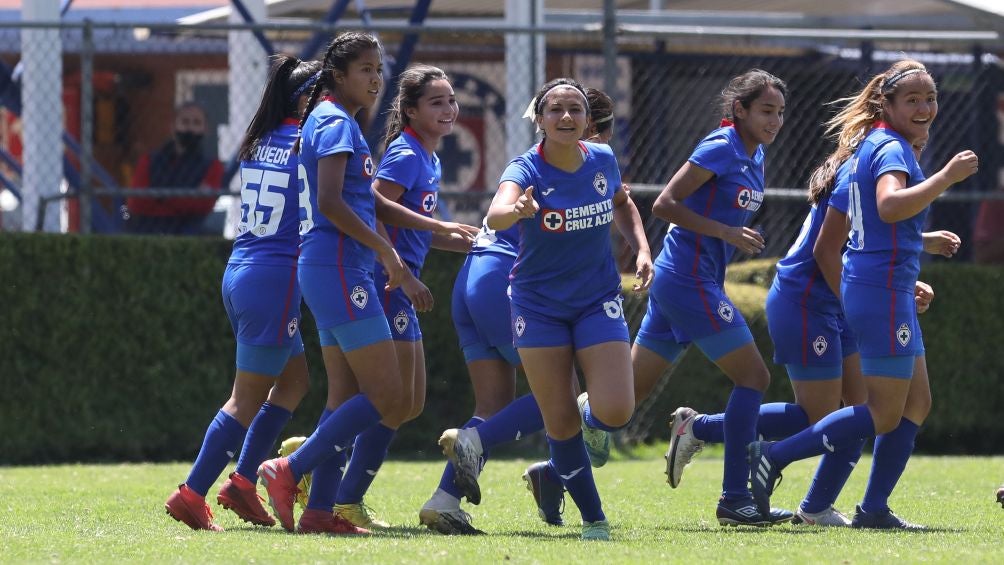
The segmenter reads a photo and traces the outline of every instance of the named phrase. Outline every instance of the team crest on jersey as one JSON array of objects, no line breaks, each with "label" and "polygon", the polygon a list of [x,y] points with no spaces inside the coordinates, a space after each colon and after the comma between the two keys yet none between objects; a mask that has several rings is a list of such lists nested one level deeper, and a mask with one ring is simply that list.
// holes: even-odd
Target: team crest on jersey
[{"label": "team crest on jersey", "polygon": [[555,232],[564,232],[564,213],[560,210],[542,210],[541,217],[541,224],[544,231]]},{"label": "team crest on jersey", "polygon": [[732,306],[728,303],[724,301],[720,301],[717,311],[720,317],[727,322],[730,323],[732,322],[734,315],[734,310]]},{"label": "team crest on jersey", "polygon": [[751,212],[756,212],[761,207],[764,193],[760,191],[748,188],[749,187],[740,186],[737,192],[736,199],[733,206],[737,208],[745,209]]},{"label": "team crest on jersey", "polygon": [[350,297],[353,304],[361,310],[365,308],[368,302],[368,292],[361,286],[355,286],[352,290]]},{"label": "team crest on jersey", "polygon": [[400,310],[396,315],[393,320],[395,329],[397,330],[399,334],[404,334],[408,327],[409,323],[409,318],[407,314],[404,310]]},{"label": "team crest on jersey", "polygon": [[375,167],[372,159],[370,155],[364,155],[363,160],[363,176],[369,178],[373,177]]},{"label": "team crest on jersey", "polygon": [[438,201],[438,196],[437,192],[421,192],[421,210],[427,214],[432,214],[436,209]]},{"label": "team crest on jersey", "polygon": [[905,322],[896,330],[896,338],[901,345],[901,346],[906,347],[909,342],[910,342],[912,335],[911,331],[909,327]]},{"label": "team crest on jersey", "polygon": [[526,324],[524,318],[521,316],[517,316],[514,323],[514,330],[517,336],[520,337],[522,336],[526,328]]},{"label": "team crest on jersey", "polygon": [[607,192],[608,186],[607,180],[602,172],[597,172],[594,177],[593,184],[594,189],[602,196],[605,196]]},{"label": "team crest on jersey", "polygon": [[820,335],[814,340],[813,345],[813,349],[817,356],[821,357],[826,351],[828,347],[828,343],[824,336]]},{"label": "team crest on jersey", "polygon": [[287,332],[289,337],[292,338],[295,334],[297,330],[298,326],[298,318],[292,318],[287,326]]}]

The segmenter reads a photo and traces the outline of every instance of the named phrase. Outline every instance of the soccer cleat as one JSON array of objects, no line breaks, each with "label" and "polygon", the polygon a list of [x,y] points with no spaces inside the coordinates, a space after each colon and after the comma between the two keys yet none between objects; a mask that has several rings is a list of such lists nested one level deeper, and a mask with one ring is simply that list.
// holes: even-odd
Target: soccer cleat
[{"label": "soccer cleat", "polygon": [[223,528],[213,523],[214,516],[204,498],[183,483],[169,497],[165,503],[166,512],[176,520],[184,523],[195,530],[223,531]]},{"label": "soccer cleat", "polygon": [[889,509],[877,512],[864,512],[859,504],[852,520],[851,527],[855,528],[872,529],[897,529],[913,531],[918,531],[925,530],[926,526],[910,523],[898,517]]},{"label": "soccer cleat", "polygon": [[478,482],[481,466],[482,449],[480,438],[475,428],[454,429],[445,430],[440,438],[438,443],[453,466],[455,473],[454,483],[460,490],[470,503],[477,505],[481,500],[481,494]]},{"label": "soccer cleat", "polygon": [[1002,508],[1004,508],[1004,486],[1003,486],[997,490],[996,494],[997,502],[1001,504]]},{"label": "soccer cleat", "polygon": [[564,488],[562,484],[549,478],[546,471],[549,465],[547,460],[530,465],[523,474],[522,478],[526,483],[526,488],[533,494],[540,518],[549,524],[557,526],[565,525],[562,518],[564,503]]},{"label": "soccer cleat", "polygon": [[[309,496],[312,474],[308,472],[303,475],[298,485],[300,491],[296,497],[296,502],[302,510],[306,510]],[[307,438],[302,436],[295,436],[286,439],[281,444],[278,453],[280,457],[288,457],[300,447],[305,442]]]},{"label": "soccer cleat", "polygon": [[336,504],[334,507],[334,514],[348,521],[358,527],[368,529],[386,529],[390,527],[390,524],[371,515],[371,509],[364,503],[360,502],[355,504]]},{"label": "soccer cleat", "polygon": [[831,506],[818,513],[811,513],[805,512],[800,506],[796,511],[792,523],[796,525],[802,524],[807,525],[813,525],[825,527],[851,527],[851,519]]},{"label": "soccer cleat", "polygon": [[437,509],[426,506],[419,511],[420,524],[427,526],[429,529],[445,535],[481,535],[485,533],[472,526],[470,514],[459,508],[451,509]]},{"label": "soccer cleat", "polygon": [[765,515],[770,512],[770,498],[776,486],[781,481],[782,477],[779,467],[770,459],[769,452],[770,445],[774,442],[764,441],[754,441],[747,446],[748,460],[750,467],[750,489],[758,507],[761,513]]},{"label": "soccer cleat", "polygon": [[301,515],[297,529],[297,533],[308,534],[321,534],[348,535],[370,534],[370,531],[356,526],[343,518],[332,513],[321,510],[308,508]]},{"label": "soccer cleat", "polygon": [[588,393],[584,392],[578,396],[577,401],[580,416],[583,438],[588,456],[592,467],[597,468],[601,467],[607,463],[610,453],[610,435],[607,431],[594,428],[587,425],[585,418],[585,406],[588,401]]},{"label": "soccer cleat", "polygon": [[704,442],[694,436],[692,429],[694,421],[698,413],[693,409],[686,407],[679,407],[674,412],[670,421],[671,435],[671,440],[665,456],[667,481],[672,488],[677,488],[680,483],[684,469],[690,462],[695,454],[702,450]]},{"label": "soccer cleat", "polygon": [[283,528],[290,532],[294,531],[294,521],[293,508],[296,495],[300,492],[295,478],[286,458],[279,458],[266,461],[258,468],[258,475],[267,492],[269,503]]},{"label": "soccer cleat", "polygon": [[257,525],[270,527],[275,525],[275,521],[264,508],[262,503],[264,499],[257,493],[256,485],[234,471],[221,488],[217,496],[217,502],[225,509],[233,511],[238,517],[247,522]]},{"label": "soccer cleat", "polygon": [[607,520],[600,520],[593,522],[583,521],[582,540],[609,541],[610,539],[610,526]]},{"label": "soccer cleat", "polygon": [[754,500],[750,498],[730,500],[722,497],[719,501],[716,511],[716,516],[720,525],[729,526],[749,525],[763,527],[785,522],[792,521],[793,513],[787,510],[771,508],[766,515],[762,514]]}]

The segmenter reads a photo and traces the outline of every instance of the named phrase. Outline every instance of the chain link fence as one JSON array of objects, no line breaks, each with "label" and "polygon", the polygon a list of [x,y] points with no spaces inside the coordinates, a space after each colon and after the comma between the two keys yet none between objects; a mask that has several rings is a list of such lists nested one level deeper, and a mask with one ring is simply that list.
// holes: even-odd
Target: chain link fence
[{"label": "chain link fence", "polygon": [[[716,97],[731,77],[758,66],[784,79],[789,87],[785,126],[767,154],[767,199],[754,223],[768,240],[764,256],[780,256],[794,239],[808,208],[804,188],[810,173],[833,147],[823,136],[823,124],[834,112],[827,102],[849,95],[896,59],[907,55],[927,63],[939,85],[940,114],[921,162],[930,175],[961,149],[974,149],[981,159],[980,173],[956,187],[934,205],[930,226],[957,232],[964,240],[960,260],[971,258],[976,243],[1004,241],[1004,151],[1004,72],[997,56],[1003,46],[991,43],[989,49],[955,38],[875,37],[867,32],[834,35],[806,33],[793,39],[752,30],[741,37],[623,25],[617,31],[614,64],[604,57],[604,32],[596,26],[501,28],[372,26],[386,48],[388,91],[404,63],[418,61],[443,67],[452,79],[461,110],[454,132],[438,149],[443,165],[442,215],[479,225],[505,164],[535,141],[531,124],[519,117],[538,86],[550,77],[571,76],[588,86],[615,85],[616,116],[614,145],[655,253],[660,249],[666,223],[651,216],[651,206],[662,187],[721,116]],[[0,230],[233,235],[238,218],[239,184],[234,178],[236,148],[259,99],[271,51],[299,54],[314,37],[329,38],[339,30],[326,25],[133,25],[87,22],[57,26],[0,23]],[[45,60],[61,63],[63,118],[51,120],[46,127],[66,130],[45,144],[27,145],[22,102],[33,94],[22,74],[23,37],[43,29],[60,38],[36,48],[54,50]],[[57,156],[55,184],[32,187],[25,168],[31,153]],[[204,120],[198,141],[178,135],[180,119],[196,105]],[[360,117],[376,154],[387,96],[376,110]],[[630,253],[621,246],[618,258],[626,272],[632,270]],[[644,312],[627,312],[634,327]]]}]

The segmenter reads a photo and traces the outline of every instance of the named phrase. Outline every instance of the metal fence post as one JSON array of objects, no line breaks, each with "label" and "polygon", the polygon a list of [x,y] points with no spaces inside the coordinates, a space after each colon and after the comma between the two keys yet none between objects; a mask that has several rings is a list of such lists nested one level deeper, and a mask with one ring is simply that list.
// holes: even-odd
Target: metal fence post
[{"label": "metal fence post", "polygon": [[92,168],[91,164],[93,157],[94,115],[93,75],[94,43],[92,21],[85,18],[83,30],[83,40],[81,48],[81,85],[80,132],[81,138],[80,183],[78,192],[81,234],[89,234],[92,230]]},{"label": "metal fence post", "polygon": [[[617,41],[616,4],[615,0],[604,0],[603,27],[604,84],[604,91],[611,97],[616,96],[617,88]],[[618,149],[616,135],[610,140],[610,144],[616,152]]]}]

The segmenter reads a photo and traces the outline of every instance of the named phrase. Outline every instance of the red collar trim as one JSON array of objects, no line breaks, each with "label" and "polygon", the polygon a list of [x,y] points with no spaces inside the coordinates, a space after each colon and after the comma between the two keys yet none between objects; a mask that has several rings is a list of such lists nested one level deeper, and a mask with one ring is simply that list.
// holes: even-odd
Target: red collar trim
[{"label": "red collar trim", "polygon": [[321,101],[326,101],[331,102],[340,106],[342,106],[340,102],[332,95],[326,95],[321,98]]},{"label": "red collar trim", "polygon": [[720,123],[720,127],[735,127],[735,123],[727,118],[723,118]]},{"label": "red collar trim", "polygon": [[[541,159],[546,163],[549,164],[543,151],[543,146],[546,139],[540,142],[537,146],[536,150]],[[580,139],[577,143],[578,143],[578,147],[582,155],[584,162],[588,154],[588,149]]]},{"label": "red collar trim", "polygon": [[420,144],[424,144],[424,140],[420,134],[410,126],[405,126],[403,132],[408,134],[418,140]]},{"label": "red collar trim", "polygon": [[295,118],[285,118],[282,122],[283,125],[299,125],[299,120]]},{"label": "red collar trim", "polygon": [[893,129],[889,124],[881,120],[878,121],[873,124],[873,128],[878,129]]}]

